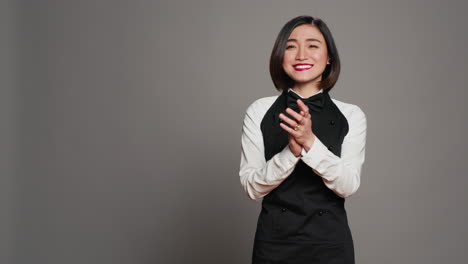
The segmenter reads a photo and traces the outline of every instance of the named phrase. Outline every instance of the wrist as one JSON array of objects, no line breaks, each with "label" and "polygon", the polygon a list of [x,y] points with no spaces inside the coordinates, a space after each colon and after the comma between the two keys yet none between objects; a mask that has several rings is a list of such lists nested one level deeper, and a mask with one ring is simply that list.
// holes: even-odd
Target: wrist
[{"label": "wrist", "polygon": [[315,140],[315,136],[312,138],[313,139],[305,143],[303,147],[307,153],[309,150],[310,150]]}]

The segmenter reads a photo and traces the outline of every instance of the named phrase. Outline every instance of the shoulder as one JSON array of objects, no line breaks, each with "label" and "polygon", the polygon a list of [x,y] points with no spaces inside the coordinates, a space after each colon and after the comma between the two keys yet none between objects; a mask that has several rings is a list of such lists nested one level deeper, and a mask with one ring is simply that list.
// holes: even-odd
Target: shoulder
[{"label": "shoulder", "polygon": [[273,96],[264,97],[257,99],[251,103],[248,107],[246,111],[246,114],[251,116],[254,117],[260,118],[264,116],[268,110],[273,104],[279,96],[280,95],[277,95]]},{"label": "shoulder", "polygon": [[347,103],[340,100],[334,99],[336,98],[331,98],[332,100],[349,122],[356,123],[354,122],[362,123],[366,124],[366,116],[362,108],[355,104]]}]

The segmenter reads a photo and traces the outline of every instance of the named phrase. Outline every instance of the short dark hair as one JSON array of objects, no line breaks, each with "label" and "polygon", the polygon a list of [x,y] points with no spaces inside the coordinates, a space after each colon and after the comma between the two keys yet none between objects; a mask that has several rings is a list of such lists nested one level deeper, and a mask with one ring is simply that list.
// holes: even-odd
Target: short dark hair
[{"label": "short dark hair", "polygon": [[323,35],[327,45],[328,55],[330,62],[326,67],[322,75],[322,79],[320,82],[319,87],[327,91],[331,90],[337,81],[340,73],[341,66],[337,48],[331,33],[325,22],[319,18],[314,18],[310,16],[302,15],[304,16],[299,16],[292,19],[285,24],[278,35],[271,54],[270,61],[270,75],[277,90],[282,91],[286,91],[294,85],[294,81],[285,72],[282,65],[285,50],[289,36],[296,27],[305,24],[315,25]]}]

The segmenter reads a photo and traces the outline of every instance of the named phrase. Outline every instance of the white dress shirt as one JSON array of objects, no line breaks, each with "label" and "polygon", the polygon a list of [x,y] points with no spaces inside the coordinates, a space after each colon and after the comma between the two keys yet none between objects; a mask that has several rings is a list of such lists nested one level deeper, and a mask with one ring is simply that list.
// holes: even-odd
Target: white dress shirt
[{"label": "white dress shirt", "polygon": [[[302,157],[296,157],[291,151],[288,144],[284,149],[275,155],[267,163],[265,159],[263,135],[260,126],[263,117],[279,95],[257,99],[247,108],[244,119],[241,140],[240,181],[249,199],[258,200],[262,198],[279,185],[291,174],[300,159],[311,168],[315,173],[321,177],[326,186],[339,196],[343,198],[347,198],[356,192],[360,184],[361,169],[365,159],[366,130],[367,126],[366,116],[358,106],[331,98],[336,105],[346,118],[349,126],[349,131],[342,142],[341,157],[335,155],[316,137],[309,151],[302,150]],[[312,173],[310,177],[318,177]],[[301,98],[305,98],[297,93]]]}]

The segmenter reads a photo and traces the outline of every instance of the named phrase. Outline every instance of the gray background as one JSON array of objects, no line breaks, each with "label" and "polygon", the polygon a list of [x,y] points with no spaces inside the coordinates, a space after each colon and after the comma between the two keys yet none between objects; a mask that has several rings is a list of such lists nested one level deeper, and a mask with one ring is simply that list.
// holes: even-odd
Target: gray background
[{"label": "gray background", "polygon": [[342,62],[342,74],[331,95],[335,99],[359,105],[367,115],[368,123],[366,156],[360,189],[346,203],[355,243],[357,263],[463,263],[467,250],[467,142],[463,136],[467,134],[467,68],[466,1],[456,1],[166,1],[58,1],[2,1],[1,6],[1,145],[1,263],[101,263],[249,263],[260,202],[249,201],[240,184],[239,175],[241,125],[246,108],[256,99],[277,94],[267,72],[269,56],[279,30],[291,18],[304,14],[321,17],[329,26],[337,43]]}]

